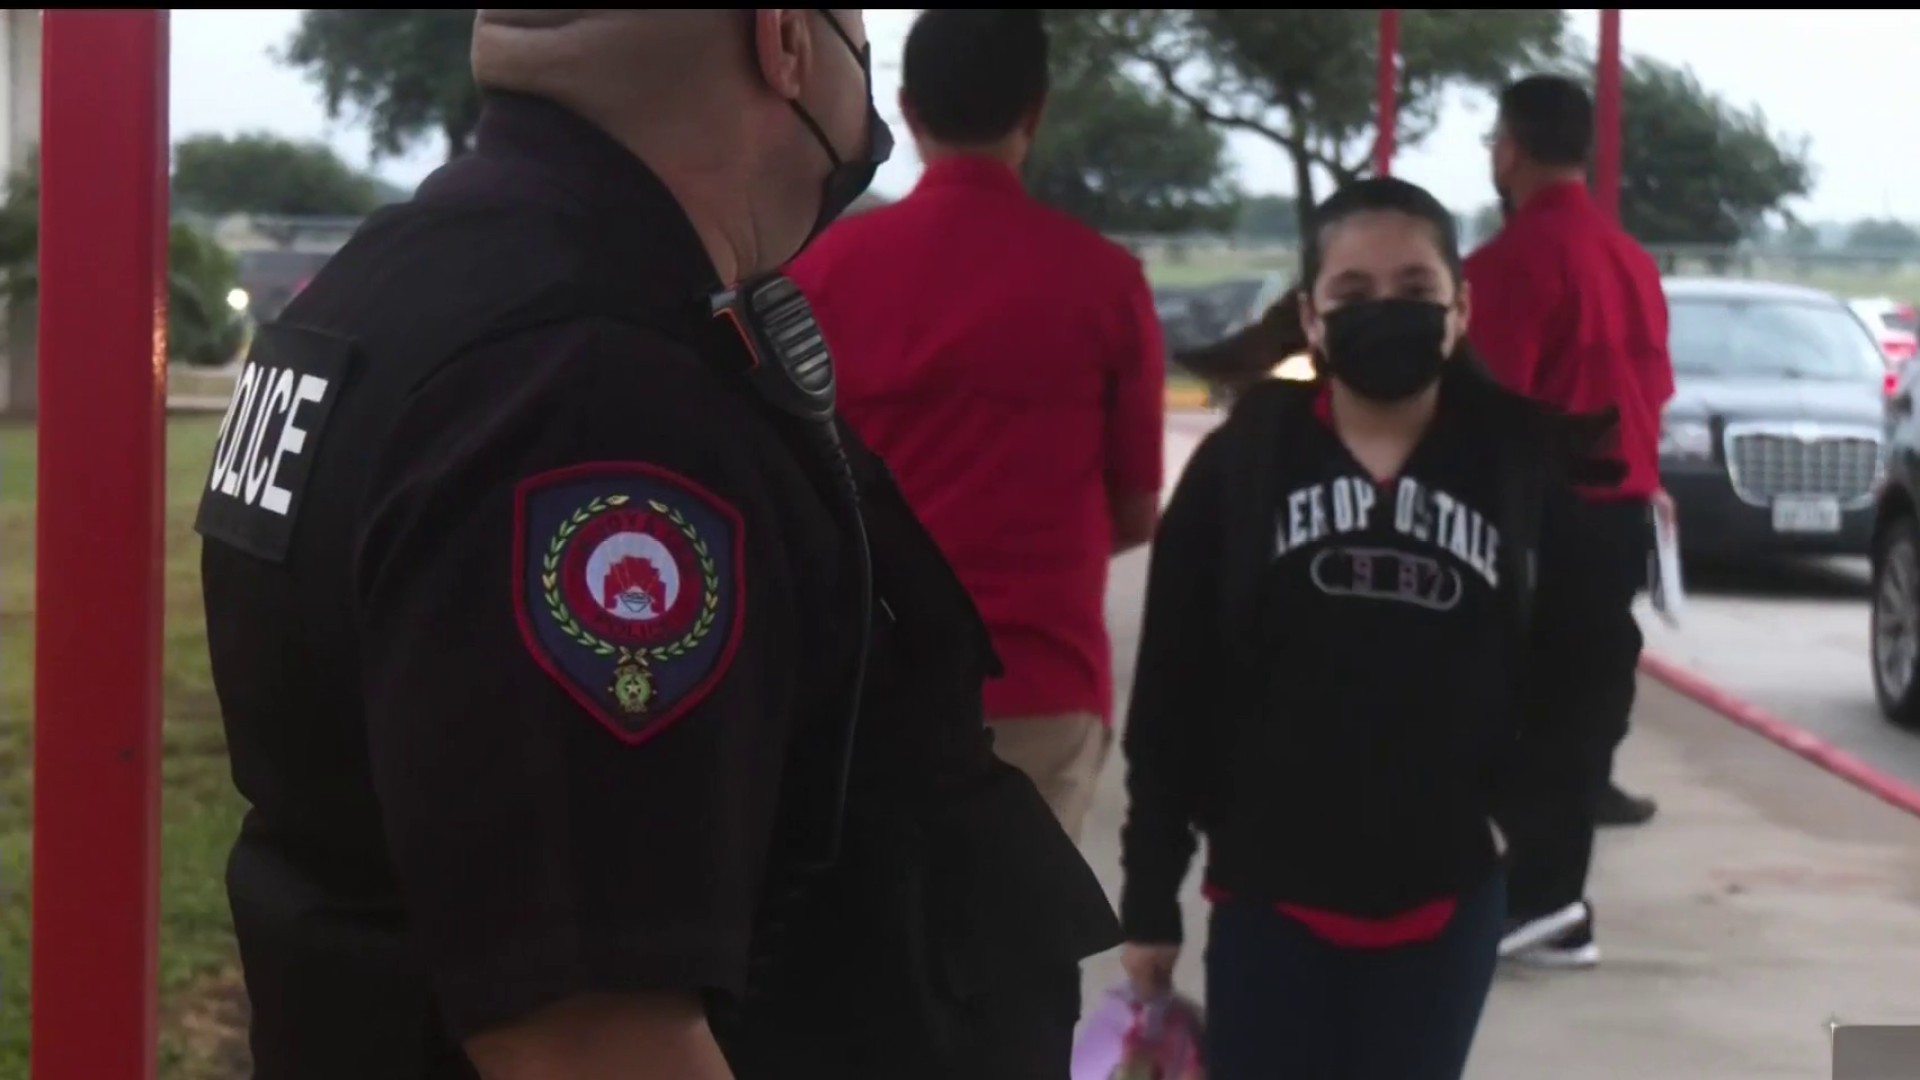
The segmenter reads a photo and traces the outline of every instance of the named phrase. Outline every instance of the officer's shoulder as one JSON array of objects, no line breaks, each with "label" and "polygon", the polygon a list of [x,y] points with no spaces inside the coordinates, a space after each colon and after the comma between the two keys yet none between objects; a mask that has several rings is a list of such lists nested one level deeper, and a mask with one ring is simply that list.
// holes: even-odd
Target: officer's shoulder
[{"label": "officer's shoulder", "polygon": [[670,467],[724,468],[746,450],[758,423],[750,403],[727,386],[724,375],[698,353],[694,344],[663,329],[606,316],[587,315],[524,328],[464,350],[423,386],[416,388],[403,417],[403,442],[418,442],[422,450],[460,457],[475,456],[483,446],[516,456],[557,454],[583,460],[638,460]]},{"label": "officer's shoulder", "polygon": [[575,392],[598,389],[594,404],[624,413],[685,410],[690,404],[719,409],[742,409],[739,396],[728,391],[719,369],[703,356],[693,338],[643,323],[602,315],[589,314],[522,329],[470,350],[451,366],[474,369],[476,381],[540,382],[557,391]]}]

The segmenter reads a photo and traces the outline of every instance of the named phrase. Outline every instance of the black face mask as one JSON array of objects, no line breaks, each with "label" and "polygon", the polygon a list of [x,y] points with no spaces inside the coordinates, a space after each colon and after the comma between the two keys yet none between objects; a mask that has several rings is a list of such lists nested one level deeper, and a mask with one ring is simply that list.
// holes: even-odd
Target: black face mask
[{"label": "black face mask", "polygon": [[879,167],[889,159],[894,145],[893,135],[873,102],[871,46],[855,47],[847,33],[828,9],[819,9],[822,15],[846,47],[855,54],[865,76],[868,120],[868,149],[863,159],[843,160],[822,127],[797,99],[790,104],[822,147],[832,165],[824,183],[821,208],[813,227],[801,245],[801,251],[868,189]]},{"label": "black face mask", "polygon": [[1326,371],[1361,397],[1385,403],[1408,399],[1430,386],[1440,378],[1449,307],[1439,303],[1402,299],[1379,299],[1348,303],[1324,315],[1324,363]]}]

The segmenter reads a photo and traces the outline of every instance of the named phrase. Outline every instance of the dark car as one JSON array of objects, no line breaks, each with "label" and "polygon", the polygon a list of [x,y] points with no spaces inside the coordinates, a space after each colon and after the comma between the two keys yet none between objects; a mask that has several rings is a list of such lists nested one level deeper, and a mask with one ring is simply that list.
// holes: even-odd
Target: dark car
[{"label": "dark car", "polygon": [[1867,554],[1873,533],[1874,497],[1882,475],[1886,371],[1874,338],[1849,306],[1828,293],[1803,287],[1745,281],[1668,279],[1665,284],[1671,319],[1670,345],[1677,391],[1663,414],[1659,448],[1661,480],[1677,506],[1682,547],[1688,555],[1733,557],[1773,554]]},{"label": "dark car", "polygon": [[1208,313],[1202,310],[1203,303],[1195,290],[1190,288],[1160,287],[1153,290],[1156,315],[1161,326],[1164,342],[1170,352],[1195,346],[1207,340]]},{"label": "dark car", "polygon": [[1872,545],[1872,603],[1870,645],[1876,698],[1885,716],[1902,726],[1920,728],[1920,508],[1920,419],[1916,419],[1915,395],[1920,392],[1920,364],[1902,364],[1886,404],[1885,417],[1888,450],[1886,476],[1877,500]]}]

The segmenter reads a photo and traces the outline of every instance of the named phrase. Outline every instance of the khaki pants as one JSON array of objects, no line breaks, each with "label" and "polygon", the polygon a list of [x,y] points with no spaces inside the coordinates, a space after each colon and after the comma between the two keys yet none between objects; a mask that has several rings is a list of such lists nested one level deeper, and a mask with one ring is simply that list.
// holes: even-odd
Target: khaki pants
[{"label": "khaki pants", "polygon": [[1022,770],[1031,779],[1067,833],[1078,842],[1111,741],[1111,731],[1094,712],[1084,712],[1042,716],[997,718],[989,721],[996,753],[1004,761]]}]

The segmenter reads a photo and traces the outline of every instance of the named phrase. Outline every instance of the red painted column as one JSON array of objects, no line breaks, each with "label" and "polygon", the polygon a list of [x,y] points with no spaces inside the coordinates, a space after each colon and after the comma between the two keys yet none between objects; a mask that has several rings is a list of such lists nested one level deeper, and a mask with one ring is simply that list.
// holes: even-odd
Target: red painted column
[{"label": "red painted column", "polygon": [[47,10],[43,17],[35,707],[32,1005],[32,1076],[37,1080],[153,1080],[156,1056],[166,293],[168,16],[166,10]]},{"label": "red painted column", "polygon": [[1377,135],[1375,147],[1374,170],[1376,175],[1390,175],[1396,148],[1397,120],[1397,66],[1399,47],[1400,9],[1380,9],[1377,75]]},{"label": "red painted column", "polygon": [[1595,152],[1593,187],[1595,199],[1604,212],[1618,221],[1620,191],[1622,104],[1622,63],[1620,25],[1621,9],[1601,9],[1595,82]]}]

